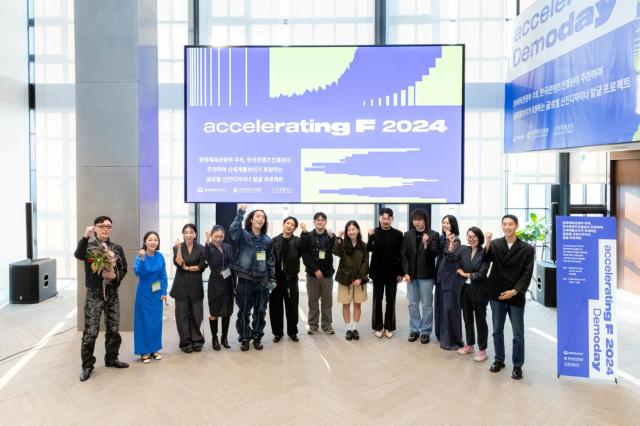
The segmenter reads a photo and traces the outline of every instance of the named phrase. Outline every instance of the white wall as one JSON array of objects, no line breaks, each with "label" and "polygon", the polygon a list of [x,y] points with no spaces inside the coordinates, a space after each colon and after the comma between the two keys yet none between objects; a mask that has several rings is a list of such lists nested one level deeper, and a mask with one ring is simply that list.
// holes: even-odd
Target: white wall
[{"label": "white wall", "polygon": [[29,158],[28,135],[28,62],[26,1],[2,1],[0,5],[0,26],[2,33],[0,40],[0,57],[2,61],[0,68],[0,198],[2,213],[0,224],[0,233],[2,240],[0,247],[0,305],[8,299],[9,263],[26,258],[24,205],[29,199]]}]

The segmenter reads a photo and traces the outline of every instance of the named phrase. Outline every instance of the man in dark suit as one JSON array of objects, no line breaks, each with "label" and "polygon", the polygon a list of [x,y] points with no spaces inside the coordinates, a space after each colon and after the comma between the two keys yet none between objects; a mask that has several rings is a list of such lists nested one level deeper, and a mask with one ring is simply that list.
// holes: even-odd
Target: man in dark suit
[{"label": "man in dark suit", "polygon": [[[369,274],[373,281],[373,303],[372,326],[378,339],[384,335],[389,338],[393,336],[393,332],[396,328],[395,317],[395,302],[397,290],[397,284],[404,274],[402,268],[401,254],[403,235],[401,231],[392,228],[393,212],[390,208],[381,208],[379,219],[379,227],[368,231],[367,251],[372,252]],[[386,292],[386,303],[385,312],[383,317],[382,300]]]},{"label": "man in dark suit", "polygon": [[504,328],[505,319],[508,313],[513,332],[513,342],[512,357],[513,365],[512,378],[518,380],[523,377],[522,368],[524,361],[524,324],[525,294],[531,281],[535,256],[535,249],[530,245],[517,238],[516,233],[518,226],[518,220],[516,216],[508,214],[502,218],[502,229],[505,237],[492,241],[492,233],[486,233],[486,261],[493,262],[488,280],[488,285],[492,313],[495,360],[490,368],[491,372],[497,373],[505,367]]}]

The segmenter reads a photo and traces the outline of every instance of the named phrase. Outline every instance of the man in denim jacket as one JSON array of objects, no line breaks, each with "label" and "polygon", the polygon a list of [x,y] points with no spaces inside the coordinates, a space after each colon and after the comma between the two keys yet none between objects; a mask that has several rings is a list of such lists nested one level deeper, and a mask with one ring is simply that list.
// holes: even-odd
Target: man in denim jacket
[{"label": "man in denim jacket", "polygon": [[252,338],[255,350],[263,350],[261,340],[264,334],[265,319],[270,290],[276,287],[275,272],[275,264],[272,247],[272,239],[267,235],[268,225],[266,213],[262,210],[253,210],[242,223],[247,208],[246,204],[240,204],[237,215],[230,227],[230,235],[236,246],[236,253],[231,265],[237,279],[236,294],[236,303],[238,307],[238,312],[236,324],[242,351],[249,351],[249,342]]}]

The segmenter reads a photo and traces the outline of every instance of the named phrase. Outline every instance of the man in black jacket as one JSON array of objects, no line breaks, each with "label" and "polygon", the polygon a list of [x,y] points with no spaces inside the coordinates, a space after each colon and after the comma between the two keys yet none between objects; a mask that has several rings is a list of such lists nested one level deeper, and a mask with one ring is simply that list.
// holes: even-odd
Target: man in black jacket
[{"label": "man in black jacket", "polygon": [[[112,220],[106,216],[99,216],[94,221],[94,225],[86,227],[84,235],[78,243],[74,256],[79,260],[84,262],[86,294],[84,311],[85,315],[85,328],[83,333],[81,346],[82,368],[80,380],[85,382],[91,375],[96,359],[93,355],[96,339],[98,335],[101,315],[104,310],[106,330],[105,335],[105,363],[106,367],[123,368],[130,367],[127,363],[118,360],[118,352],[122,341],[119,331],[120,308],[118,294],[118,287],[127,272],[127,263],[122,247],[110,241],[110,237],[112,230]],[[112,253],[116,263],[115,269],[110,271],[104,270],[100,273],[92,272],[91,265],[94,260],[89,253],[101,247],[106,247]],[[95,236],[95,240],[89,241],[91,235]]]},{"label": "man in black jacket", "polygon": [[[393,220],[393,211],[389,208],[381,208],[379,219],[379,227],[369,230],[368,235],[367,250],[372,253],[369,274],[373,281],[373,303],[372,326],[378,339],[385,335],[389,338],[393,336],[393,332],[396,328],[395,315],[395,303],[397,288],[397,283],[401,280],[403,275],[401,255],[403,236],[402,232],[391,227]],[[386,305],[383,317],[382,300],[386,292]]]},{"label": "man in black jacket", "polygon": [[320,320],[320,310],[318,302],[320,301],[322,314],[321,323],[323,331],[328,334],[335,334],[332,325],[332,301],[333,279],[334,270],[332,253],[336,238],[332,232],[326,229],[327,217],[322,211],[314,214],[314,230],[307,232],[305,223],[301,223],[301,236],[302,258],[306,268],[307,278],[307,289],[309,312],[308,316],[309,334],[317,334]]},{"label": "man in black jacket", "polygon": [[[407,296],[409,304],[410,328],[409,341],[414,342],[419,336],[422,344],[427,344],[430,340],[430,336],[433,326],[433,292],[436,276],[436,258],[440,253],[440,241],[438,233],[430,228],[430,217],[424,209],[417,208],[410,213],[413,228],[405,233],[402,248],[402,260],[404,276],[404,280],[407,284]],[[422,315],[419,309],[422,303]]]},{"label": "man in black jacket", "polygon": [[491,233],[486,234],[486,260],[492,263],[488,284],[492,314],[495,360],[490,368],[490,372],[498,372],[505,367],[504,325],[508,313],[513,332],[513,340],[512,359],[514,367],[512,373],[512,378],[518,380],[523,377],[522,368],[524,361],[524,322],[525,294],[531,281],[535,256],[535,249],[530,245],[517,238],[516,233],[518,226],[518,220],[516,216],[508,214],[502,218],[502,229],[505,237],[492,241]]},{"label": "man in black jacket", "polygon": [[273,238],[273,249],[275,261],[276,286],[270,295],[269,304],[270,323],[274,337],[274,342],[279,342],[284,335],[283,316],[283,305],[286,313],[287,323],[287,334],[295,343],[299,341],[297,334],[299,293],[298,282],[301,255],[300,250],[300,238],[292,234],[298,226],[298,221],[295,217],[289,216],[283,220],[283,232],[277,236]]}]

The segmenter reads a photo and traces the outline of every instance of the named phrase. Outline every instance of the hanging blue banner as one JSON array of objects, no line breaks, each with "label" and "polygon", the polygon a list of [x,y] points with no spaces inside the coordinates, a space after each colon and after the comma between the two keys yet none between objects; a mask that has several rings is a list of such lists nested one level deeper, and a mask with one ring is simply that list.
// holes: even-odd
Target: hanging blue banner
[{"label": "hanging blue banner", "polygon": [[617,284],[616,251],[616,220],[611,217],[563,217],[559,216],[556,223],[557,265],[557,366],[559,375],[609,379],[615,379],[617,371],[617,330],[615,301]]},{"label": "hanging blue banner", "polygon": [[512,43],[505,95],[505,153],[511,153],[540,150],[559,149],[628,142],[640,140],[640,104],[637,97],[640,74],[640,25],[638,0],[598,0],[584,1],[558,0],[538,0],[516,19],[511,39]]}]

